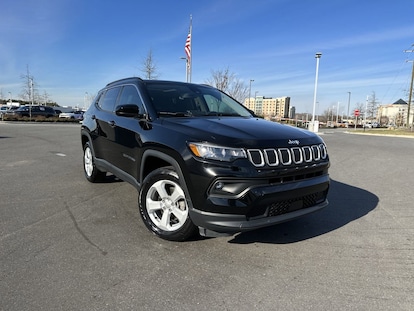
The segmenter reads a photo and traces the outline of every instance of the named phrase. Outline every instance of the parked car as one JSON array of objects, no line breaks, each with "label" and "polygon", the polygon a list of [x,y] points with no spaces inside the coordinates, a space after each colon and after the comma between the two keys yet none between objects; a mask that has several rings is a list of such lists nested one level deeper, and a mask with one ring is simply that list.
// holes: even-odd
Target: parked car
[{"label": "parked car", "polygon": [[0,109],[0,119],[3,115],[4,114],[5,114],[9,107],[5,105],[6,106],[1,106]]},{"label": "parked car", "polygon": [[110,83],[101,90],[85,114],[81,130],[81,141],[83,149],[83,167],[86,179],[91,182],[102,180],[109,172],[130,183],[138,190],[139,211],[142,219],[148,229],[161,238],[178,241],[187,239],[197,232],[205,236],[237,233],[285,222],[318,210],[326,206],[329,186],[329,159],[326,146],[321,137],[308,131],[254,117],[243,105],[217,89],[210,86],[187,83],[129,78]]},{"label": "parked car", "polygon": [[15,117],[15,118],[22,117],[38,117],[42,116],[47,118],[52,117],[54,117],[56,114],[53,108],[48,106],[32,105],[28,106],[20,106],[18,109],[14,110],[10,110],[6,112],[7,116],[12,118]]},{"label": "parked car", "polygon": [[72,111],[68,112],[63,112],[59,114],[59,118],[65,118],[72,119],[83,120],[83,111]]}]

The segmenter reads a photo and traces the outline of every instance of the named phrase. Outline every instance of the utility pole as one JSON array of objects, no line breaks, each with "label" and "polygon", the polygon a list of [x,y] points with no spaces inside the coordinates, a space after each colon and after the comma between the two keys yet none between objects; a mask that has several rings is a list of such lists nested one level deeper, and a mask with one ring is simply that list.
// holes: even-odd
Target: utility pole
[{"label": "utility pole", "polygon": [[251,99],[251,85],[253,81],[254,83],[254,79],[250,79],[249,93],[248,106],[250,110],[250,105],[251,101],[250,103]]},{"label": "utility pole", "polygon": [[365,132],[366,123],[366,121],[368,106],[368,102],[369,96],[367,95],[365,107],[364,118],[364,124],[363,126]]},{"label": "utility pole", "polygon": [[412,98],[413,89],[414,73],[414,61],[410,61],[413,63],[412,68],[412,74],[410,87],[409,96],[408,104],[407,121],[407,127],[409,127],[413,130],[413,126],[411,124],[411,128],[410,125],[410,110]]},{"label": "utility pole", "polygon": [[339,119],[338,121],[339,117],[339,106],[340,102],[338,102],[337,104],[337,108],[336,123],[337,128],[338,127],[338,123]]},{"label": "utility pole", "polygon": [[32,114],[32,107],[34,103],[34,99],[33,82],[33,78],[30,78],[30,90],[31,104],[29,108],[29,119],[31,122]]},{"label": "utility pole", "polygon": [[[413,89],[414,73],[414,61],[412,60],[411,62],[413,63],[412,68],[412,74],[410,86],[409,96],[408,103],[407,120],[407,127],[410,127],[410,110],[412,98]],[[414,52],[414,50],[406,50],[403,52],[410,53]],[[413,130],[413,126],[411,126],[411,130]],[[411,45],[414,46],[414,44]]]},{"label": "utility pole", "polygon": [[319,124],[317,121],[315,125],[315,114],[316,106],[317,90],[318,76],[319,66],[319,62],[322,55],[322,53],[318,52],[315,54],[316,62],[316,70],[315,81],[314,96],[313,103],[312,122],[312,126],[311,131],[314,132],[318,132]]}]

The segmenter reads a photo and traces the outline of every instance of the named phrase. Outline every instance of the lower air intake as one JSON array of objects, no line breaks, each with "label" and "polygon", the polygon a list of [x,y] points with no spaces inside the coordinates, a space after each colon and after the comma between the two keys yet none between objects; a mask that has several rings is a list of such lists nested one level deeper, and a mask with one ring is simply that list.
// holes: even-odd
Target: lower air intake
[{"label": "lower air intake", "polygon": [[278,216],[281,215],[298,210],[307,208],[315,205],[322,202],[326,199],[326,191],[322,192],[319,192],[297,198],[276,202],[275,202],[268,206],[268,217]]}]

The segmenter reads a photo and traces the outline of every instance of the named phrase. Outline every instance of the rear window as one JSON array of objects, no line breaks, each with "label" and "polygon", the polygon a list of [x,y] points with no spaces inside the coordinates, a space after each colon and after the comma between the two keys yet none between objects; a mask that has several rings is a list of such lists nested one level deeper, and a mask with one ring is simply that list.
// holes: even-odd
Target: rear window
[{"label": "rear window", "polygon": [[119,93],[120,88],[119,87],[115,87],[115,88],[108,89],[101,97],[99,100],[98,105],[102,110],[109,111],[111,112],[114,111],[115,104]]}]

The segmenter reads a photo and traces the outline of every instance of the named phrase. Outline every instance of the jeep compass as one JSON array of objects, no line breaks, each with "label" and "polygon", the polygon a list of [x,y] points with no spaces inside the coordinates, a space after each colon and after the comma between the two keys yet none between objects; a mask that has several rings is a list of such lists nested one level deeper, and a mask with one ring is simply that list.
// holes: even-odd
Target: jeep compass
[{"label": "jeep compass", "polygon": [[133,185],[138,192],[138,204],[140,215],[147,228],[160,237],[169,240],[180,241],[188,239],[196,233],[206,236],[227,235],[273,225],[297,218],[327,206],[327,195],[329,187],[329,160],[325,143],[318,135],[308,131],[258,118],[241,104],[221,91],[210,86],[178,82],[129,78],[109,83],[100,91],[85,114],[81,130],[81,139],[83,150],[83,166],[86,179],[91,182],[102,180],[108,172]]}]

